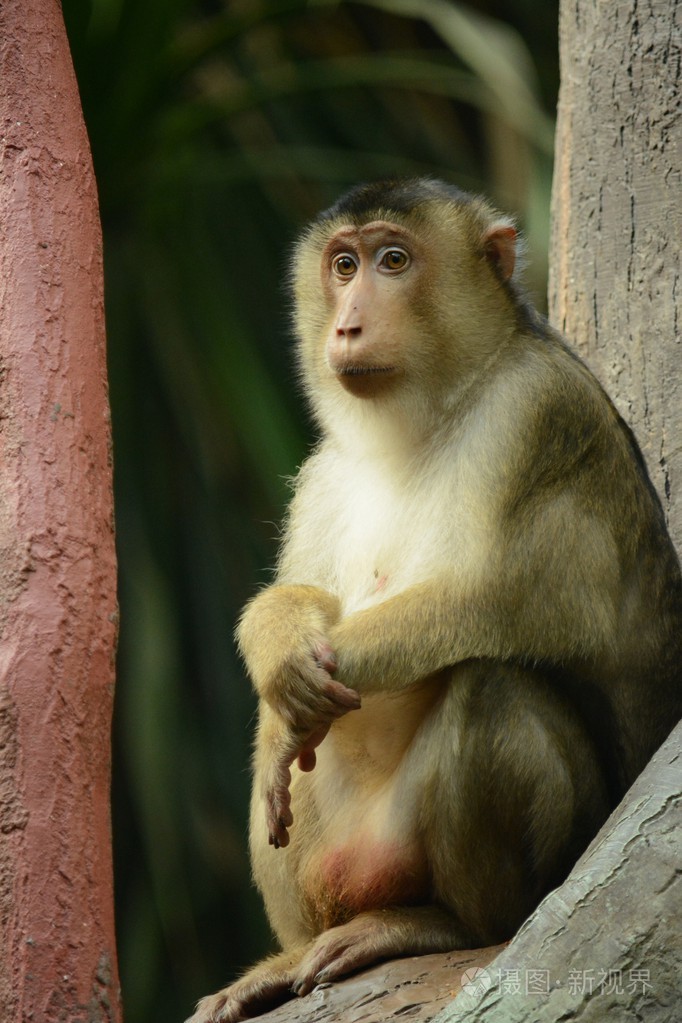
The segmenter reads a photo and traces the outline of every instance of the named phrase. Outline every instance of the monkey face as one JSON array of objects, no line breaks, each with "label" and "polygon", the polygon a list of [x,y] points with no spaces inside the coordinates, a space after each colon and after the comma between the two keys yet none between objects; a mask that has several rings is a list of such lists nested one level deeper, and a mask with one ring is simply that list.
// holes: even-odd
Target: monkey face
[{"label": "monkey face", "polygon": [[415,428],[428,432],[445,412],[458,406],[458,399],[511,339],[508,281],[514,266],[515,232],[509,221],[480,201],[457,194],[435,194],[434,186],[418,193],[409,209],[400,198],[375,206],[365,195],[367,189],[322,215],[304,234],[295,253],[293,278],[299,365],[311,405],[324,430],[346,437],[383,433],[384,437]]},{"label": "monkey face", "polygon": [[325,248],[321,263],[322,285],[331,313],[325,341],[326,362],[342,387],[356,397],[372,398],[396,386],[410,363],[402,349],[401,341],[410,312],[411,285],[419,274],[420,253],[413,237],[399,225],[384,221],[373,221],[360,227],[348,226],[336,231]]}]

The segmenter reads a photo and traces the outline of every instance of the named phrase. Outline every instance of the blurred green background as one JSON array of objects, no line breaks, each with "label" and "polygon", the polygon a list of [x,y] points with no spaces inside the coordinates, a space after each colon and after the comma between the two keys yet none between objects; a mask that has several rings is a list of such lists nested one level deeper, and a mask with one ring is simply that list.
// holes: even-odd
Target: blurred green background
[{"label": "blurred green background", "polygon": [[260,902],[250,883],[246,838],[250,742],[255,704],[231,640],[240,605],[268,578],[288,484],[312,439],[292,370],[286,281],[291,243],[304,222],[359,179],[430,173],[489,195],[517,216],[528,238],[531,292],[544,305],[554,109],[558,85],[557,0],[483,0],[467,4],[441,0],[366,0],[359,2],[224,0],[64,0],[64,10],[98,177],[104,234],[122,624],[115,727],[114,814],[119,951],[126,1023],[181,1023],[199,996],[217,988],[266,950],[270,941]]}]

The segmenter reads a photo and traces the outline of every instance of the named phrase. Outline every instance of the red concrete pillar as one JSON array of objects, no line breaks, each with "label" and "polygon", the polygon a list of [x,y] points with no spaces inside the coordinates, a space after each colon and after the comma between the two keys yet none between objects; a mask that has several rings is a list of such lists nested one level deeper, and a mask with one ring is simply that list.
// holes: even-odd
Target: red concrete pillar
[{"label": "red concrete pillar", "polygon": [[101,237],[91,158],[58,0],[0,0],[0,1020],[4,1023],[119,1023],[120,1013],[113,916],[109,794],[116,609],[110,435],[106,376]]}]

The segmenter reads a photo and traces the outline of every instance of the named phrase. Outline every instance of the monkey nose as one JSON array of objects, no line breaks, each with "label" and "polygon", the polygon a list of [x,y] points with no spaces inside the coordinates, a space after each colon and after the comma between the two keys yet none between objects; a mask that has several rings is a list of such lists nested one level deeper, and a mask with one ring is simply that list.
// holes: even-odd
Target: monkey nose
[{"label": "monkey nose", "polygon": [[338,338],[344,338],[348,340],[353,340],[360,336],[363,328],[359,325],[349,325],[337,324],[336,333]]}]

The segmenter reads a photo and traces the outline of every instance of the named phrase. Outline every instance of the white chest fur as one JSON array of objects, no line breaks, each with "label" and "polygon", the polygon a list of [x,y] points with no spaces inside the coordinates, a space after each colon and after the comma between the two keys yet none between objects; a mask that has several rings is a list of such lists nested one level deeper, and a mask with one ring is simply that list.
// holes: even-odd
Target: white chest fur
[{"label": "white chest fur", "polygon": [[477,572],[487,557],[494,536],[493,517],[486,495],[486,477],[475,442],[446,446],[422,458],[404,462],[322,448],[304,469],[292,524],[294,533],[306,537],[306,543],[289,552],[282,565],[291,581],[316,583],[340,596],[344,614],[367,607],[423,580],[442,574]]}]

